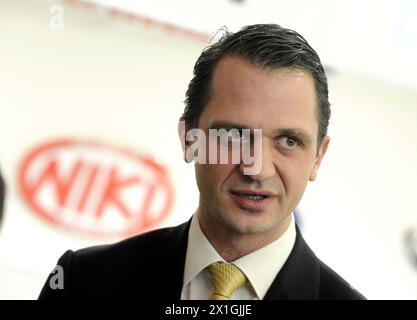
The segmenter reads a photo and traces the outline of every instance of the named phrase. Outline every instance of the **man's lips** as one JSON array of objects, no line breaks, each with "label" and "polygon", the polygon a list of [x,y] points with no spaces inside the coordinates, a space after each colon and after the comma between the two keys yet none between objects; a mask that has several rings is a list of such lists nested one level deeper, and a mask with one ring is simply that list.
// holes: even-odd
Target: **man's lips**
[{"label": "man's lips", "polygon": [[259,190],[241,189],[234,189],[236,190],[231,190],[231,193],[238,194],[244,194],[261,195],[270,197],[274,197],[278,196],[274,193],[270,191],[264,190]]},{"label": "man's lips", "polygon": [[265,210],[272,200],[273,200],[278,196],[274,193],[269,191],[259,190],[256,191],[247,189],[240,189],[238,190],[231,190],[230,192],[231,196],[238,206],[242,209],[252,211],[261,211]]}]

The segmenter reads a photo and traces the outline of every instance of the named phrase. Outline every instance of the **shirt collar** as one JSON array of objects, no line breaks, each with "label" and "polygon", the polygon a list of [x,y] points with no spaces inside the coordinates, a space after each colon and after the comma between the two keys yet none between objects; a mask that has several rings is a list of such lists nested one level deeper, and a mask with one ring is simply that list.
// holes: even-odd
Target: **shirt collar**
[{"label": "shirt collar", "polygon": [[[281,237],[268,245],[238,259],[232,262],[244,272],[252,286],[258,298],[262,299],[289,256],[293,248],[296,237],[296,233],[294,217],[292,216],[290,225]],[[188,237],[188,241],[185,265],[183,286],[185,287],[194,277],[211,264],[217,261],[224,261],[224,260],[205,236],[200,227],[197,214],[194,214],[192,219]]]},{"label": "shirt collar", "polygon": [[289,226],[282,236],[278,239],[263,247],[232,262],[244,272],[251,284],[259,299],[263,299],[273,281],[285,263],[293,248],[296,237],[296,232],[294,218],[291,216],[291,221]]},{"label": "shirt collar", "polygon": [[189,231],[184,273],[184,278],[183,285],[184,287],[199,273],[211,264],[217,261],[224,261],[224,260],[208,240],[202,231],[200,227],[197,214],[193,215]]}]

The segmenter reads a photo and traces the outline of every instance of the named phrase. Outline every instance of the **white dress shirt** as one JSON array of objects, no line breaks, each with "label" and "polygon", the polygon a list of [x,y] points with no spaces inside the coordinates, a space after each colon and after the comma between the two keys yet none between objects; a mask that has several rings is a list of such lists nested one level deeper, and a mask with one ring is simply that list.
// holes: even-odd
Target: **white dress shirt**
[{"label": "white dress shirt", "polygon": [[[294,218],[292,215],[290,225],[283,235],[278,239],[264,247],[263,247],[232,262],[241,269],[248,279],[246,285],[235,291],[231,297],[234,300],[258,300],[263,299],[273,281],[286,261],[292,250],[296,239],[296,232]],[[211,264],[217,261],[225,261],[219,254],[206,237],[200,227],[198,216],[195,214],[193,215],[189,231],[184,273],[183,287],[181,297],[182,300],[209,300],[213,292],[213,287],[210,274],[207,267]]]}]

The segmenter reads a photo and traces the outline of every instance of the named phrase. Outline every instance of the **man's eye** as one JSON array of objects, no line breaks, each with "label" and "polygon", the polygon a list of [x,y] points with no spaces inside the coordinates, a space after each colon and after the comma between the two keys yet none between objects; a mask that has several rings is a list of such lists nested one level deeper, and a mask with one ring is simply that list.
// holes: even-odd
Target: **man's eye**
[{"label": "man's eye", "polygon": [[297,139],[293,137],[287,136],[282,136],[284,137],[280,137],[278,141],[279,146],[285,149],[289,149],[288,150],[294,149],[299,146],[299,143]]}]

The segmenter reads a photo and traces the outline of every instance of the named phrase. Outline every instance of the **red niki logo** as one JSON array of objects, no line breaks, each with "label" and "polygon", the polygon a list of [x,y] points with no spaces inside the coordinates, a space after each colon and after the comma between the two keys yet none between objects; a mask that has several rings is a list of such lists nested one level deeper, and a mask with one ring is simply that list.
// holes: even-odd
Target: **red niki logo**
[{"label": "red niki logo", "polygon": [[50,222],[86,232],[101,235],[116,235],[127,236],[145,231],[156,227],[168,214],[172,204],[173,191],[165,169],[150,159],[122,149],[94,142],[69,140],[59,140],[39,147],[30,152],[23,162],[20,172],[19,181],[24,197],[32,209]]}]

